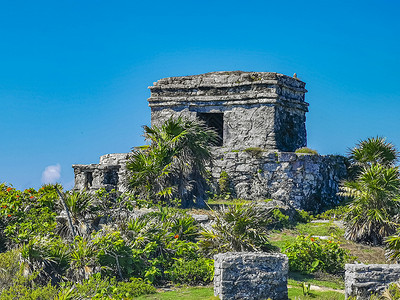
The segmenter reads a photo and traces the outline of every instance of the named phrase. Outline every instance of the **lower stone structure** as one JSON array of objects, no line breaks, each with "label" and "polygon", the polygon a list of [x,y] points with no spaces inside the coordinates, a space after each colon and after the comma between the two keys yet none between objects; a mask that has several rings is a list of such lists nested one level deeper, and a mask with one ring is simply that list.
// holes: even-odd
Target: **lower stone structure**
[{"label": "lower stone structure", "polygon": [[[227,172],[229,178],[231,191],[234,197],[248,200],[271,199],[281,201],[294,208],[312,211],[318,211],[323,208],[336,204],[339,200],[337,194],[340,181],[346,177],[347,173],[344,157],[331,155],[327,156],[304,154],[298,154],[291,152],[268,152],[257,148],[248,150],[227,150],[227,148],[213,148],[213,164],[210,168],[214,190],[218,193],[218,181],[223,171]],[[103,188],[107,190],[115,189],[121,191],[125,190],[124,184],[127,177],[126,163],[129,158],[129,152],[120,154],[108,154],[101,157],[99,164],[81,165],[73,165],[75,176],[75,189],[93,191]]]},{"label": "lower stone structure", "polygon": [[215,183],[223,171],[228,173],[231,189],[236,198],[256,200],[257,199],[268,199],[279,200],[296,208],[312,211],[317,211],[321,208],[335,204],[339,201],[337,194],[340,181],[346,177],[347,173],[344,157],[331,155],[326,156],[306,154],[298,154],[291,152],[266,152],[261,149],[235,150],[228,150],[221,148],[214,150],[214,161],[211,170]]},{"label": "lower stone structure", "polygon": [[104,187],[108,191],[113,189],[121,191],[125,190],[124,184],[127,174],[126,163],[129,157],[129,153],[119,153],[117,154],[109,154],[101,156],[99,164],[92,164],[86,165],[76,164],[72,166],[75,174],[75,183],[74,190],[80,190],[95,191]]},{"label": "lower stone structure", "polygon": [[370,299],[371,294],[380,294],[389,284],[400,280],[400,264],[373,264],[369,265],[359,264],[346,264],[345,269],[345,291],[346,299],[350,297],[356,297],[357,300],[365,300]]},{"label": "lower stone structure", "polygon": [[219,297],[220,300],[231,299],[265,299],[270,298],[273,300],[284,299],[288,299],[287,283],[288,267],[288,259],[286,255],[275,253],[271,254],[267,253],[231,252],[219,254],[214,256],[215,264],[214,289],[214,295]]}]

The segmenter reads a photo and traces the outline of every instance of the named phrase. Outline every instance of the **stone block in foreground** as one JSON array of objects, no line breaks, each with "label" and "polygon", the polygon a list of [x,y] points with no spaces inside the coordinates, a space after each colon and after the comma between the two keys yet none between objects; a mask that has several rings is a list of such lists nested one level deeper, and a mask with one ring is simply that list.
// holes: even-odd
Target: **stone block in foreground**
[{"label": "stone block in foreground", "polygon": [[346,264],[345,269],[345,291],[346,299],[349,297],[354,297],[358,300],[370,299],[371,294],[381,294],[389,284],[400,280],[400,264],[372,264],[368,265],[360,264]]},{"label": "stone block in foreground", "polygon": [[288,259],[286,255],[278,253],[229,252],[220,254],[214,256],[215,264],[214,291],[214,296],[219,296],[220,300],[233,299],[265,299],[270,298],[274,300],[288,299],[287,283],[288,267]]}]

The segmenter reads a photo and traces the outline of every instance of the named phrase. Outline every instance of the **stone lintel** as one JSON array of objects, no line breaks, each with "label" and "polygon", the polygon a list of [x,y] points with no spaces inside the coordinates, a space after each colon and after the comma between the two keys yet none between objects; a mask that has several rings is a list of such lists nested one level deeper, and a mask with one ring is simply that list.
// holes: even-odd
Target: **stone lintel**
[{"label": "stone lintel", "polygon": [[306,112],[308,112],[308,108],[309,104],[303,101],[293,100],[282,96],[270,97],[269,98],[264,95],[258,95],[254,97],[240,96],[234,95],[236,96],[221,96],[217,97],[205,96],[197,96],[188,98],[186,97],[159,97],[149,98],[149,107],[153,108],[180,107],[224,107],[241,106],[245,105],[249,107],[263,105],[279,105],[296,109]]}]

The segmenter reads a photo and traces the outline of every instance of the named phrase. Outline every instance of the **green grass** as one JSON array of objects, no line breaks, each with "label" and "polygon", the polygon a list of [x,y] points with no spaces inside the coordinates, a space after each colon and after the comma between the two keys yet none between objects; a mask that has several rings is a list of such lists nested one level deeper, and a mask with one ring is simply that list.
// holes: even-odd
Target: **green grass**
[{"label": "green grass", "polygon": [[324,236],[331,236],[332,234],[337,237],[341,241],[345,239],[343,237],[344,233],[344,229],[338,227],[331,222],[327,223],[301,223],[297,224],[294,228],[288,229],[281,231],[274,231],[270,236],[270,241],[273,246],[277,246],[281,249],[285,246],[287,242],[293,242],[296,238],[296,236],[301,234],[305,235]]},{"label": "green grass", "polygon": [[318,152],[317,151],[306,147],[304,147],[297,149],[295,152],[295,153],[300,154],[305,154],[318,155]]},{"label": "green grass", "polygon": [[309,235],[324,236],[329,236],[332,234],[338,236],[343,236],[344,234],[344,229],[338,227],[334,224],[331,222],[327,223],[301,223],[296,226],[295,229],[299,234]]},{"label": "green grass", "polygon": [[253,202],[249,200],[237,199],[213,199],[207,201],[207,204],[212,205],[231,205],[244,204],[248,204]]},{"label": "green grass", "polygon": [[[208,204],[213,208],[214,205],[231,205],[246,204],[253,203],[255,202],[251,200],[237,199],[211,199],[207,201],[207,205]],[[260,201],[267,202],[272,201],[272,199],[265,199]]]},{"label": "green grass", "polygon": [[331,300],[343,300],[345,299],[345,295],[341,293],[332,291],[313,291],[311,288],[310,295],[308,296],[304,296],[303,293],[303,289],[300,287],[293,287],[288,289],[288,293],[289,299],[303,300],[308,299],[315,299],[324,300],[322,299]]},{"label": "green grass", "polygon": [[192,300],[198,300],[205,299],[203,300],[219,299],[214,296],[213,287],[186,287],[188,288],[183,288],[172,291],[162,292],[155,294],[143,296],[136,298],[137,299],[169,300],[183,299]]},{"label": "green grass", "polygon": [[310,274],[303,274],[296,272],[289,272],[288,277],[288,284],[292,286],[300,286],[304,282],[309,283],[313,285],[324,287],[341,290],[345,288],[343,278],[334,275],[322,273]]},{"label": "green grass", "polygon": [[[219,298],[213,296],[213,287],[191,287],[185,288],[178,289],[174,291],[160,292],[156,294],[143,296],[134,299],[144,300],[146,299],[159,300],[174,300],[178,299],[195,300],[215,300]],[[340,300],[344,299],[344,294],[332,291],[314,291],[311,289],[311,296],[303,296],[303,292],[301,287],[292,287],[288,289],[289,299],[303,300],[304,299],[323,299]]]}]

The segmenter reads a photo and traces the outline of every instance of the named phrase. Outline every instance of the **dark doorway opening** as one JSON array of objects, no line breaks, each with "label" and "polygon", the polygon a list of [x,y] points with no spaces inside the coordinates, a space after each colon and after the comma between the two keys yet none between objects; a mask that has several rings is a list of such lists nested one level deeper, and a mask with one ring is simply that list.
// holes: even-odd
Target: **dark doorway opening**
[{"label": "dark doorway opening", "polygon": [[223,113],[198,113],[197,115],[199,119],[205,122],[207,126],[214,129],[218,134],[219,138],[217,142],[214,144],[217,146],[222,146],[223,144]]},{"label": "dark doorway opening", "polygon": [[104,174],[104,178],[103,183],[106,184],[115,185],[115,187],[118,183],[118,173],[115,171],[108,171]]},{"label": "dark doorway opening", "polygon": [[92,172],[88,172],[84,175],[86,175],[85,182],[85,188],[90,188],[92,186],[93,180],[93,176]]}]

